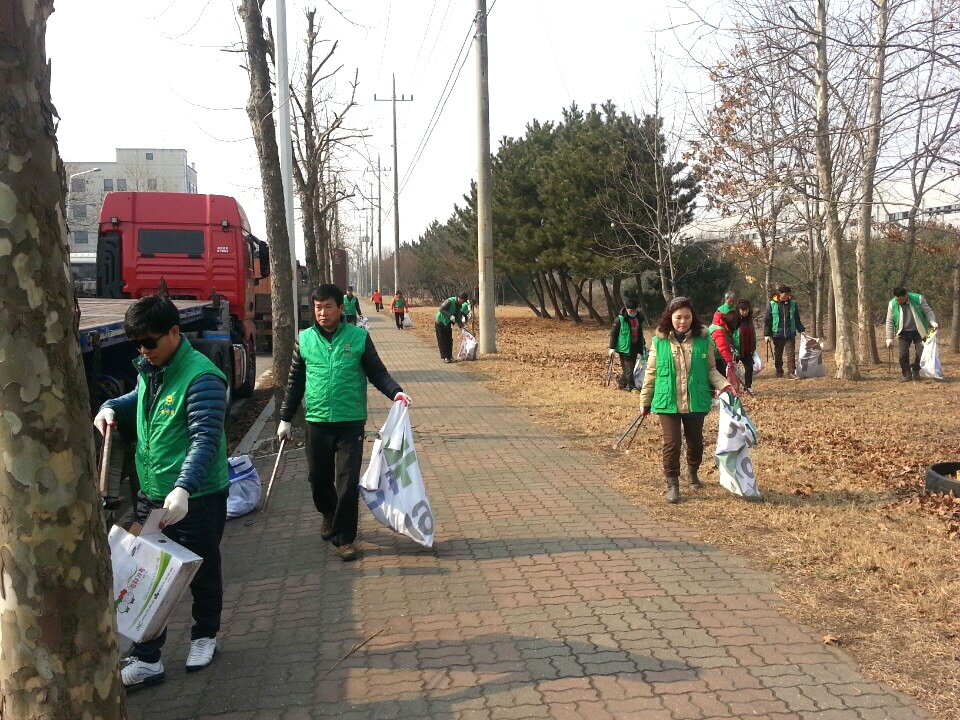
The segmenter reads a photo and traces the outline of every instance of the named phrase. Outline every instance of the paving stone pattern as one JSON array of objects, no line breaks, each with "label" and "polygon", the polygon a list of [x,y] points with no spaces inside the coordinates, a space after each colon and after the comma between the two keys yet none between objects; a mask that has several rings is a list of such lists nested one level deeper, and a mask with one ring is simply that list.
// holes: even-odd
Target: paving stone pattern
[{"label": "paving stone pattern", "polygon": [[[590,455],[567,448],[564,439],[533,424],[522,411],[503,406],[497,396],[438,358],[438,354],[383,314],[372,317],[372,335],[387,366],[415,401],[412,415],[420,463],[437,523],[435,547],[427,550],[379,525],[361,505],[360,561],[344,564],[319,537],[319,517],[310,502],[303,450],[286,453],[267,513],[229,521],[223,543],[226,591],[220,654],[208,669],[187,675],[183,667],[189,636],[189,602],[182,602],[171,625],[165,658],[167,683],[129,692],[130,718],[249,720],[412,718],[479,720],[516,718],[686,720],[746,717],[809,720],[904,720],[928,717],[909,698],[860,675],[844,652],[822,644],[815,633],[779,615],[771,579],[746,567],[740,559],[697,541],[691,529],[655,520],[604,483]],[[369,437],[375,434],[390,404],[371,387]],[[262,480],[268,480],[274,457],[258,460]]]}]

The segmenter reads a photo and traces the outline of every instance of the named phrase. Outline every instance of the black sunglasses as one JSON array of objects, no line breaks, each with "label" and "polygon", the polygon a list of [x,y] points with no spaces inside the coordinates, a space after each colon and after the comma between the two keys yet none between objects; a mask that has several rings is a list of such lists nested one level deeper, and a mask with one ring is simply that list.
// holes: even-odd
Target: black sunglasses
[{"label": "black sunglasses", "polygon": [[138,348],[149,350],[153,350],[157,348],[159,342],[163,336],[152,338],[131,339],[131,342]]}]

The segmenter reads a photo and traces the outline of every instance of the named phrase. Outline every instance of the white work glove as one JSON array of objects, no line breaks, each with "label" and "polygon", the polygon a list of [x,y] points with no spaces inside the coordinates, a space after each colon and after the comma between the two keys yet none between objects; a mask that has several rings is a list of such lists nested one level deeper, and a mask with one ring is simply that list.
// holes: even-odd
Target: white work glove
[{"label": "white work glove", "polygon": [[410,407],[412,404],[412,398],[405,393],[400,392],[394,397],[394,401],[402,402],[405,407]]},{"label": "white work glove", "polygon": [[609,349],[608,353],[610,357],[613,357],[616,352],[616,350],[612,348],[610,349]]},{"label": "white work glove", "polygon": [[281,420],[278,426],[277,432],[277,436],[279,440],[287,439],[292,440],[293,436],[292,429],[292,423],[290,422]]},{"label": "white work glove", "polygon": [[765,336],[764,339],[765,343],[770,343],[772,340],[771,336]]},{"label": "white work glove", "polygon": [[887,338],[886,341],[886,346],[887,348],[891,348],[893,344],[893,339],[889,338]]},{"label": "white work glove", "polygon": [[166,497],[164,501],[163,508],[167,511],[163,518],[160,526],[164,527],[175,524],[181,520],[187,515],[189,494],[183,487],[175,487]]},{"label": "white work glove", "polygon": [[936,322],[931,321],[930,323],[930,327],[935,330],[938,328],[938,323]]},{"label": "white work glove", "polygon": [[97,415],[94,417],[94,425],[101,434],[105,436],[107,426],[116,426],[117,424],[115,411],[110,408],[101,408]]}]

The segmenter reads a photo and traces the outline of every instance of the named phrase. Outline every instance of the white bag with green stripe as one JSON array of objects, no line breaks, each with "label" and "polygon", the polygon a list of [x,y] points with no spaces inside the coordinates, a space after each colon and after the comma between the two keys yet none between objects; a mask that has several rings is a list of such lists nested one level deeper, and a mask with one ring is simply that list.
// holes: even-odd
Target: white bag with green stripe
[{"label": "white bag with green stripe", "polygon": [[748,416],[739,398],[728,393],[722,393],[719,397],[719,410],[718,437],[715,455],[720,477],[720,484],[733,494],[747,498],[760,498],[750,452],[751,448],[759,445],[759,438],[755,427]]},{"label": "white bag with green stripe", "polygon": [[434,535],[434,520],[420,470],[413,441],[413,434],[407,407],[397,400],[393,406],[374,443],[369,464],[360,481],[360,494],[375,517],[383,524],[427,547],[432,547]]}]

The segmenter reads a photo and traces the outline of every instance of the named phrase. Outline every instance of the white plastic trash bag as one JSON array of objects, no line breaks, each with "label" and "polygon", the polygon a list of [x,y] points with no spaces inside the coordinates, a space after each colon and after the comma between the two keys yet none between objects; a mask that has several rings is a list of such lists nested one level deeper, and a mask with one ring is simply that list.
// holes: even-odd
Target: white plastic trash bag
[{"label": "white plastic trash bag", "polygon": [[938,330],[934,330],[924,341],[920,362],[920,376],[931,379],[942,380],[944,376],[943,375],[937,339]]},{"label": "white plastic trash bag", "polygon": [[358,326],[364,329],[369,329],[370,325],[369,320],[365,317],[359,317],[357,323]]},{"label": "white plastic trash bag", "polygon": [[258,506],[261,496],[261,483],[258,472],[251,459],[247,454],[228,458],[228,477],[230,482],[229,493],[227,501],[227,518],[230,519],[242,516],[252,511]]},{"label": "white plastic trash bag", "polygon": [[434,536],[434,520],[421,475],[413,442],[413,435],[407,407],[398,401],[393,406],[374,444],[369,465],[360,482],[361,495],[375,517],[383,524],[427,547],[432,547]]},{"label": "white plastic trash bag", "polygon": [[796,369],[796,375],[800,378],[809,378],[822,377],[826,375],[826,371],[823,360],[823,353],[821,344],[818,338],[801,333],[800,351]]},{"label": "white plastic trash bag", "polygon": [[413,322],[411,317],[409,313],[404,315],[404,318],[401,325],[405,328],[413,328]]},{"label": "white plastic trash bag", "polygon": [[753,372],[754,376],[758,375],[762,371],[764,366],[760,354],[756,351],[754,351],[752,361],[753,359]]},{"label": "white plastic trash bag", "polygon": [[462,329],[461,343],[456,357],[457,361],[476,360],[477,346],[478,344],[474,335],[465,329]]},{"label": "white plastic trash bag", "polygon": [[643,383],[644,376],[646,372],[648,353],[645,352],[638,355],[633,372],[634,387],[641,388]]},{"label": "white plastic trash bag", "polygon": [[754,469],[749,449],[760,444],[756,429],[738,398],[727,393],[722,393],[719,398],[719,419],[717,444],[715,455],[720,477],[720,484],[733,494],[748,498],[757,498],[761,496],[757,486]]}]

